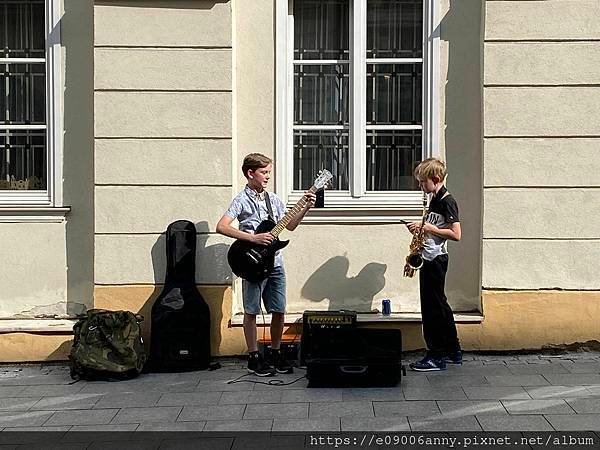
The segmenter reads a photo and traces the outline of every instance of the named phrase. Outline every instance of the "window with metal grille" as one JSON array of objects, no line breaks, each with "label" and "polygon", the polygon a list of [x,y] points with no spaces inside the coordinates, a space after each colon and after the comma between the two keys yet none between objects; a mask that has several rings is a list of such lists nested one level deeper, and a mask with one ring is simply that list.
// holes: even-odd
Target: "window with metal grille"
[{"label": "window with metal grille", "polygon": [[[415,166],[424,158],[437,152],[434,119],[437,102],[433,101],[436,79],[434,71],[436,52],[433,25],[436,17],[433,0],[294,0],[279,8],[278,19],[278,93],[284,94],[285,100],[279,99],[278,166],[285,165],[279,186],[291,200],[311,185],[316,173],[323,168],[330,170],[334,176],[329,205],[353,207],[357,205],[392,204],[409,207],[420,202],[417,184],[412,175]],[[281,65],[286,65],[285,76],[280,73]]]},{"label": "window with metal grille", "polygon": [[0,190],[43,190],[47,188],[46,115],[45,5],[43,0],[0,0],[0,73],[1,77],[0,92],[0,182]]}]

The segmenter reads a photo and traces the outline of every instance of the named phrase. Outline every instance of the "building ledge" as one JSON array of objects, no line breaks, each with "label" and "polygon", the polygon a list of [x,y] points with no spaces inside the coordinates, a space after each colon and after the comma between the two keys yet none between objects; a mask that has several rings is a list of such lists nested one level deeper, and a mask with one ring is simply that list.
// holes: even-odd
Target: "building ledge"
[{"label": "building ledge", "polygon": [[28,206],[0,206],[0,223],[20,223],[24,222],[45,223],[60,223],[65,221],[66,216],[70,211],[70,207],[29,206]]},{"label": "building ledge", "polygon": [[73,327],[77,320],[67,319],[0,319],[0,334],[5,333],[16,333],[20,332],[27,333],[73,333]]},{"label": "building ledge", "polygon": [[[357,313],[357,322],[365,324],[370,323],[422,323],[422,318],[421,313],[415,312],[405,313],[393,313],[389,316],[385,316],[380,313]],[[481,323],[484,319],[483,315],[479,312],[455,313],[454,318],[456,323],[465,324],[472,324]],[[285,314],[285,325],[302,324],[302,314]],[[260,315],[257,316],[257,326],[265,326],[270,325],[272,315],[265,313],[264,316]],[[240,327],[243,323],[243,314],[237,314],[231,317],[229,324],[230,327]]]}]

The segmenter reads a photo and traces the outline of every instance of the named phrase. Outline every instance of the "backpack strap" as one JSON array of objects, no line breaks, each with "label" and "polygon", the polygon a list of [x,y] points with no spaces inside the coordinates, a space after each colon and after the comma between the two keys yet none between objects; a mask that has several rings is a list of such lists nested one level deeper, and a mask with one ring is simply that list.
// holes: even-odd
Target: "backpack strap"
[{"label": "backpack strap", "polygon": [[273,211],[270,199],[268,194],[266,190],[264,192],[266,207],[268,211],[269,219],[270,220],[274,222],[275,222]]}]

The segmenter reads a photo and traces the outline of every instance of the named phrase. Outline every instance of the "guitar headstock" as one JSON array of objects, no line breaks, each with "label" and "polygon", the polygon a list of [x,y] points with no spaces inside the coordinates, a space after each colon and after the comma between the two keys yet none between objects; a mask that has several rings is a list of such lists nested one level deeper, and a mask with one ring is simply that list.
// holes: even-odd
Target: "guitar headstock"
[{"label": "guitar headstock", "polygon": [[322,169],[318,174],[317,178],[315,179],[314,186],[317,190],[325,188],[329,183],[331,179],[332,181],[333,176],[330,171],[326,170],[328,169]]}]

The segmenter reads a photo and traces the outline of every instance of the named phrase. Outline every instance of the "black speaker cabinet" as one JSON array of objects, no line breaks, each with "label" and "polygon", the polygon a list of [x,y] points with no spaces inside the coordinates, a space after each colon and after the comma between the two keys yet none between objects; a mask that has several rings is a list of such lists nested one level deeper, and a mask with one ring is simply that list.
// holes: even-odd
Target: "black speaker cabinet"
[{"label": "black speaker cabinet", "polygon": [[[385,329],[365,328],[357,326],[355,313],[353,319],[346,316],[333,323],[321,323],[325,320],[310,320],[310,316],[305,319],[307,313],[316,314],[306,311],[304,318],[301,352],[302,358],[306,364],[309,387],[346,386],[396,386],[400,380],[403,368],[401,361],[402,344],[401,331],[397,329]],[[336,317],[321,312],[323,317]],[[339,312],[345,314],[349,312]]]}]

